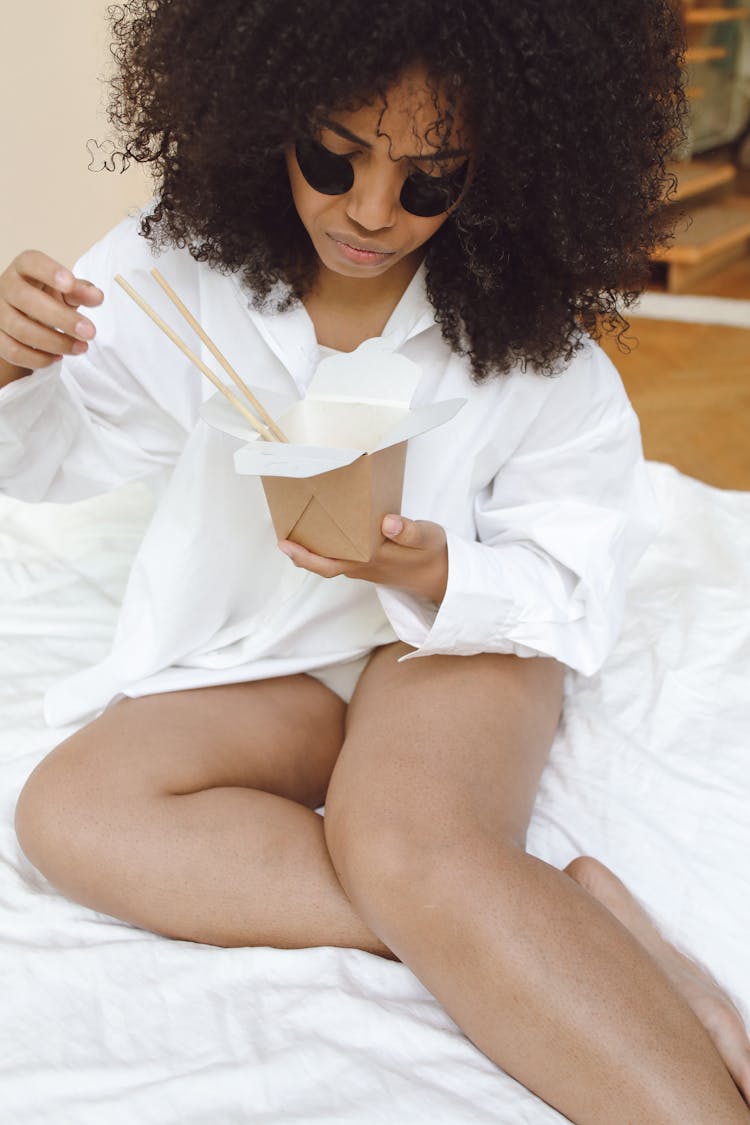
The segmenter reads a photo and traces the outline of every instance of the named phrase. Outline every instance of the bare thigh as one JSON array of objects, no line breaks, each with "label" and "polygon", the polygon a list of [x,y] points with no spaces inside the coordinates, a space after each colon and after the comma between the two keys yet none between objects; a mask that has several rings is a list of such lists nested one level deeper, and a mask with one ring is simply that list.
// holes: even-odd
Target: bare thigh
[{"label": "bare thigh", "polygon": [[42,788],[63,798],[67,788],[94,810],[114,794],[122,801],[129,797],[187,794],[218,787],[249,787],[291,799],[313,809],[324,802],[330,775],[341,746],[346,704],[327,687],[305,674],[287,677],[122,699],[56,747],[32,773],[18,803],[17,826],[22,837],[26,807]]},{"label": "bare thigh", "polygon": [[489,654],[465,657],[443,656],[421,657],[398,664],[397,657],[408,649],[401,644],[378,649],[362,676],[348,710],[346,740],[333,772],[326,804],[326,838],[334,866],[345,890],[369,925],[377,921],[367,908],[365,892],[378,869],[384,874],[383,885],[388,886],[392,875],[412,882],[435,868],[436,858],[471,854],[473,843],[493,839],[523,850],[539,782],[559,720],[564,668],[552,659]]},{"label": "bare thigh", "polygon": [[347,712],[345,744],[332,776],[329,801],[341,797],[348,802],[360,791],[381,804],[386,821],[395,817],[404,803],[411,818],[416,806],[448,815],[452,807],[460,818],[470,813],[474,822],[523,844],[541,776],[560,717],[564,668],[552,659],[491,654],[421,657],[399,663],[397,657],[410,650],[401,643],[379,648],[364,671]]},{"label": "bare thigh", "polygon": [[[304,944],[310,932],[324,945],[329,936],[347,937],[351,910],[334,876],[325,847],[321,818],[312,810],[323,803],[330,773],[342,742],[345,704],[315,678],[299,676],[123,699],[57,747],[30,775],[16,808],[16,834],[27,857],[61,894],[85,906],[167,936],[221,945]],[[329,892],[335,900],[331,925],[315,925],[318,898]]]}]

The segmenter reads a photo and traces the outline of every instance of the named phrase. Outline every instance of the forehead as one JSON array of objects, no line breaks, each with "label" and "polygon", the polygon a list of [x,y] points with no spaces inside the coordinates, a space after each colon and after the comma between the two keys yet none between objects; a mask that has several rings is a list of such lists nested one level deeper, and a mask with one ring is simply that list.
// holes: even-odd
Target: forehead
[{"label": "forehead", "polygon": [[453,148],[469,146],[470,136],[461,98],[452,95],[430,78],[422,66],[414,66],[408,70],[381,96],[355,110],[335,112],[329,115],[353,133],[374,144],[379,141],[387,143],[391,157],[395,159],[406,153],[424,152],[428,154],[449,146]]}]

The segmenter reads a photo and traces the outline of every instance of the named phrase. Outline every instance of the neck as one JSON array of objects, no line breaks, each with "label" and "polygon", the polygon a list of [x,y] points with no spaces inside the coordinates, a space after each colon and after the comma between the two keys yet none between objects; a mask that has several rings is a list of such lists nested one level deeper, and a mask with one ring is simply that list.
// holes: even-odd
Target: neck
[{"label": "neck", "polygon": [[380,277],[365,279],[350,278],[336,273],[321,266],[312,289],[303,299],[303,303],[313,323],[318,343],[340,351],[353,351],[366,339],[379,336],[418,269],[423,254],[418,251],[401,261]]},{"label": "neck", "polygon": [[393,311],[415,275],[424,256],[424,252],[422,247],[397,263],[394,267],[378,277],[357,279],[338,274],[322,265],[315,280],[311,295],[317,301],[323,301],[344,312],[349,312],[354,315],[376,310],[387,310],[388,314]]}]

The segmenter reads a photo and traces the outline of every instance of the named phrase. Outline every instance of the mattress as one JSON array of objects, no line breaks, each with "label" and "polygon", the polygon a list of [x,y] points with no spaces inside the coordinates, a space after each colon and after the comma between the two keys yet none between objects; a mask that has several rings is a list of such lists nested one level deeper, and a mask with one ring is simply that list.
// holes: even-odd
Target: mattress
[{"label": "mattress", "polygon": [[[0,500],[0,1086],[1,1125],[204,1125],[320,1123],[424,1125],[550,1125],[565,1119],[510,1078],[472,1045],[405,965],[348,949],[224,949],[162,938],[77,905],[60,896],[20,853],[13,828],[13,809],[23,782],[41,757],[77,728],[47,728],[40,708],[46,687],[107,653],[130,565],[154,504],[145,486],[133,485],[69,507]],[[596,855],[624,880],[670,940],[707,966],[750,1020],[750,607],[750,493],[720,491],[682,475],[669,465],[651,463],[648,469],[663,511],[664,529],[631,578],[623,634],[602,671],[591,679],[568,673],[563,717],[540,788],[528,839],[529,852],[560,868],[578,854]]]}]

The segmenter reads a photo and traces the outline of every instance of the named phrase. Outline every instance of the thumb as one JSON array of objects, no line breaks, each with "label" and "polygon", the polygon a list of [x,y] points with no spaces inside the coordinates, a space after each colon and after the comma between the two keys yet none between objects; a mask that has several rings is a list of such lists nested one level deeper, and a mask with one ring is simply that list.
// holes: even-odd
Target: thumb
[{"label": "thumb", "polygon": [[410,520],[400,515],[389,514],[384,517],[381,527],[383,535],[388,539],[396,542],[401,546],[416,548],[424,547],[426,545],[424,541],[425,537],[419,522]]}]

